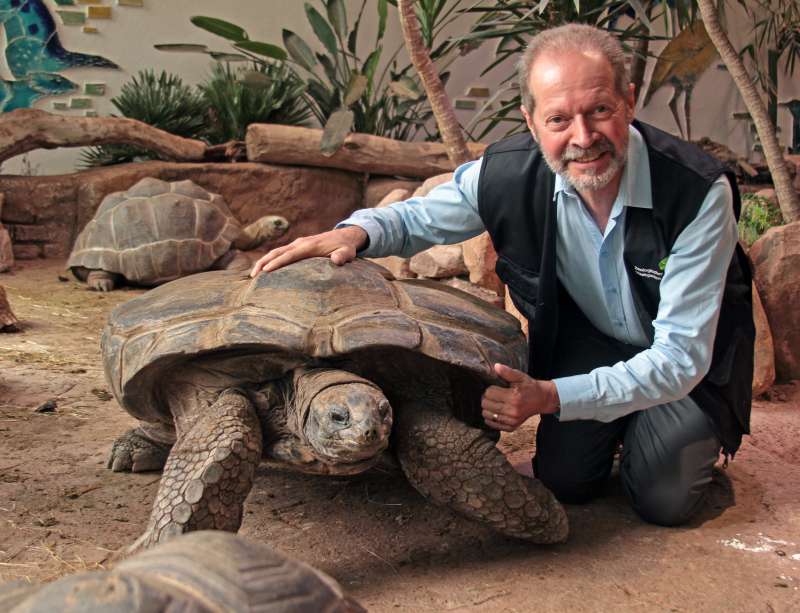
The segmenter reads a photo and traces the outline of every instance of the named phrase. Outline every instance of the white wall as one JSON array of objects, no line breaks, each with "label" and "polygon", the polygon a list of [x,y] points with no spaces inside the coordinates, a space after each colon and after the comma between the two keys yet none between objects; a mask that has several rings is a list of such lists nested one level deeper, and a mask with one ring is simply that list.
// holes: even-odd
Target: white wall
[{"label": "white wall", "polygon": [[[177,73],[190,85],[203,80],[210,70],[210,57],[200,54],[158,52],[152,46],[156,44],[185,42],[206,44],[211,48],[226,52],[232,49],[227,41],[202,31],[191,24],[188,19],[194,15],[207,15],[229,20],[245,28],[253,39],[280,44],[282,28],[293,29],[309,43],[317,41],[306,19],[302,2],[298,0],[229,0],[224,3],[212,0],[145,0],[145,8],[120,7],[113,3],[113,18],[109,20],[94,20],[90,23],[101,31],[97,34],[84,34],[79,27],[64,27],[56,16],[59,34],[64,47],[70,50],[101,55],[118,63],[123,70],[80,68],[65,70],[63,74],[77,83],[103,82],[108,84],[107,96],[93,98],[99,115],[112,114],[115,110],[109,99],[119,93],[120,87],[140,69],[150,68]],[[743,121],[732,120],[731,113],[745,109],[727,72],[711,68],[700,80],[694,90],[692,109],[694,138],[707,135],[745,154],[753,144]],[[3,164],[3,173],[61,174],[74,171],[77,149],[54,150],[30,153],[25,162],[20,156]],[[477,75],[491,60],[493,49],[488,46],[456,61],[448,90],[452,98],[462,96],[470,84],[492,85],[503,77],[498,69],[482,79]],[[649,106],[638,113],[640,118],[676,134],[677,130],[667,106],[671,93],[671,87],[665,87],[655,95]],[[384,43],[384,56],[403,43],[394,8],[390,7],[390,19]],[[374,40],[375,12],[373,0],[369,0],[365,14],[371,17],[366,30],[359,38],[366,46]],[[800,83],[783,79],[780,100],[800,97]],[[779,125],[784,131],[783,142],[789,142],[791,132],[790,115],[787,109],[779,109]],[[56,97],[49,97],[35,102],[35,107],[50,110]],[[346,0],[351,22],[360,3],[356,0]],[[9,79],[9,72],[0,59],[0,74]],[[462,122],[468,121],[471,113],[462,111],[458,115]],[[453,32],[464,31],[468,20],[453,28]],[[44,0],[51,9],[57,8],[54,0]],[[83,115],[82,111],[68,111],[63,114]],[[361,51],[363,57],[370,51],[368,47]],[[746,33],[743,27],[734,32]],[[114,0],[104,0],[110,6]]]}]

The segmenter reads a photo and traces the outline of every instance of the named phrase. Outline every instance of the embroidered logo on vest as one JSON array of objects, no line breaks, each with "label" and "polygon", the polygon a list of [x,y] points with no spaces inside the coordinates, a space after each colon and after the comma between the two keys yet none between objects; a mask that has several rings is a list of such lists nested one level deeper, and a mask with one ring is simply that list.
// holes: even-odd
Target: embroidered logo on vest
[{"label": "embroidered logo on vest", "polygon": [[642,277],[659,281],[663,278],[664,273],[659,270],[634,265],[634,272],[638,275]]}]

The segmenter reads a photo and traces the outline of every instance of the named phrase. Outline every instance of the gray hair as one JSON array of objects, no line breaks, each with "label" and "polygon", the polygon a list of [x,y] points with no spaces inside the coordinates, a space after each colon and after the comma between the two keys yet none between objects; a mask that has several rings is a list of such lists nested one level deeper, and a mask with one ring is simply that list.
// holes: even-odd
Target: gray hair
[{"label": "gray hair", "polygon": [[528,80],[531,68],[537,58],[545,52],[563,53],[569,51],[594,51],[602,54],[609,62],[612,68],[618,93],[623,96],[627,95],[628,87],[630,81],[623,48],[617,39],[605,30],[582,24],[569,24],[541,31],[531,39],[517,65],[518,80],[522,102],[526,110],[531,114],[534,109],[534,100],[528,86]]}]

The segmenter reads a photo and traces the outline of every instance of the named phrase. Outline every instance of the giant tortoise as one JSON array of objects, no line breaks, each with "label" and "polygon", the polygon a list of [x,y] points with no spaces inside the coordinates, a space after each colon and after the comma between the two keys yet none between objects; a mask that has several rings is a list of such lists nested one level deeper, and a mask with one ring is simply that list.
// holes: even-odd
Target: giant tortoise
[{"label": "giant tortoise", "polygon": [[243,228],[232,214],[224,200],[219,194],[213,194],[188,180],[169,183],[155,178],[144,178],[124,192],[114,192],[105,197],[94,216],[79,234],[66,265],[81,280],[86,281],[91,289],[109,292],[124,281],[136,285],[153,286],[211,268],[247,269],[251,263],[240,251],[252,249],[266,241],[280,237],[287,231],[289,224],[285,218],[275,215],[265,216]]},{"label": "giant tortoise", "polygon": [[119,563],[112,571],[86,572],[62,578],[44,586],[21,582],[0,585],[0,611],[7,613],[173,613],[179,612],[212,613],[244,612],[277,613],[364,613],[364,609],[344,594],[337,582],[327,575],[303,563],[290,559],[262,544],[249,542],[240,536],[218,531],[200,531],[185,535]]},{"label": "giant tortoise", "polygon": [[203,528],[239,530],[244,500],[251,487],[255,468],[262,457],[306,472],[351,475],[373,466],[392,438],[392,448],[409,482],[430,499],[513,537],[544,543],[564,541],[568,529],[565,511],[542,483],[519,475],[495,446],[498,432],[485,430],[480,415],[480,394],[495,378],[491,365],[496,362],[525,369],[526,340],[517,321],[506,312],[461,291],[426,280],[395,280],[386,269],[361,259],[339,268],[326,258],[312,258],[251,279],[233,271],[207,272],[161,286],[114,309],[102,338],[105,371],[117,401],[141,424],[115,441],[108,465],[115,471],[165,468],[149,523],[137,546],[146,546],[185,531]]}]

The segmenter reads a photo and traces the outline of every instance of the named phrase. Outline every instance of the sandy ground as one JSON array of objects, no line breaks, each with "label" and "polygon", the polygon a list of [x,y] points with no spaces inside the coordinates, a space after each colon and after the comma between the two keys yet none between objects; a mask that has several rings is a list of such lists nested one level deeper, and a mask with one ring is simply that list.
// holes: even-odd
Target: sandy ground
[{"label": "sandy ground", "polygon": [[[629,508],[616,478],[603,499],[588,505],[568,507],[572,534],[567,544],[542,548],[512,541],[428,503],[395,472],[380,469],[351,478],[313,477],[261,468],[247,504],[241,534],[272,545],[331,574],[370,611],[800,611],[800,385],[779,386],[754,404],[753,431],[728,469],[717,469],[708,506],[690,526],[671,530],[644,524]],[[49,580],[74,571],[110,567],[117,554],[143,531],[159,475],[114,473],[104,467],[113,439],[134,423],[110,397],[100,363],[99,336],[110,308],[140,293],[130,289],[105,295],[90,292],[75,281],[58,281],[60,261],[21,263],[12,274],[0,275],[16,314],[26,326],[22,333],[0,335],[0,579]],[[514,462],[525,462],[531,455],[532,430],[528,428],[500,441]],[[34,411],[49,399],[55,401],[56,410],[45,414]]]}]

